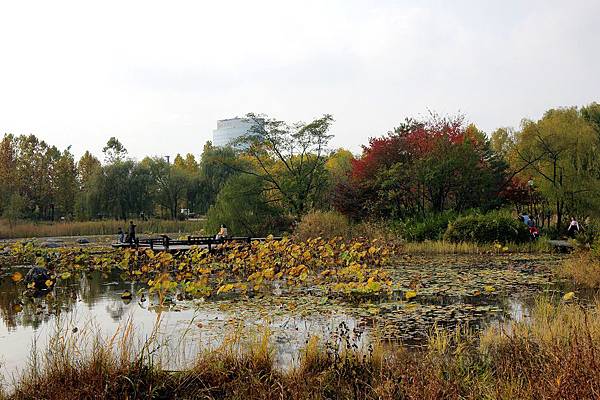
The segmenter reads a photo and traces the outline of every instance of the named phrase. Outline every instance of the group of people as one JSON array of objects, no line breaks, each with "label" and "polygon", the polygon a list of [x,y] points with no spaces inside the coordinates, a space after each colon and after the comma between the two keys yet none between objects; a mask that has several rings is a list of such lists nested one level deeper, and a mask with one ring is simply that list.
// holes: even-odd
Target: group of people
[{"label": "group of people", "polygon": [[532,240],[534,240],[538,239],[540,234],[539,229],[536,224],[535,219],[528,215],[528,213],[524,213],[519,216],[520,220],[527,225]]},{"label": "group of people", "polygon": [[[532,240],[539,238],[540,233],[534,218],[528,215],[528,213],[524,213],[519,215],[519,219],[528,226],[529,230]],[[580,231],[581,227],[575,218],[571,216],[571,220],[567,230],[567,235],[573,239]]]},{"label": "group of people", "polygon": [[118,229],[118,233],[117,231],[118,239],[117,237],[118,243],[128,243],[132,244],[135,242],[136,238],[136,225],[132,222],[134,221],[130,221],[130,222],[127,235],[120,226]]}]

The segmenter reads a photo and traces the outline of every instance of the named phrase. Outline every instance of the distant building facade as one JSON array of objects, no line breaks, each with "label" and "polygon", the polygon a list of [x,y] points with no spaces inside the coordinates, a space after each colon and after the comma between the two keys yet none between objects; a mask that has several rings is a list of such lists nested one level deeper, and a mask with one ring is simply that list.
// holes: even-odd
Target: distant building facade
[{"label": "distant building facade", "polygon": [[233,141],[249,133],[253,133],[252,129],[256,124],[255,120],[248,118],[237,118],[218,120],[217,123],[217,128],[213,132],[213,145],[217,147],[223,147],[232,144]]}]

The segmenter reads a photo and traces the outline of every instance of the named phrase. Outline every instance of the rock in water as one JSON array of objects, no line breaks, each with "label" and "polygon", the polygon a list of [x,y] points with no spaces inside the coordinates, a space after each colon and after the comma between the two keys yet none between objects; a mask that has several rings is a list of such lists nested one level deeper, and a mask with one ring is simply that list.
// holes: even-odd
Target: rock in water
[{"label": "rock in water", "polygon": [[75,241],[79,244],[87,244],[91,242],[86,238],[79,238]]}]

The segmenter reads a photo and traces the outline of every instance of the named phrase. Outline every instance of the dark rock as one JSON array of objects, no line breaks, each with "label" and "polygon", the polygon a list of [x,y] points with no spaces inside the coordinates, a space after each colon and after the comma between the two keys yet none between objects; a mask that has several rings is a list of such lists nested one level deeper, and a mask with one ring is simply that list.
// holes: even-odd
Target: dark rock
[{"label": "dark rock", "polygon": [[46,285],[46,281],[51,279],[51,275],[49,271],[45,268],[36,266],[31,268],[28,272],[25,277],[26,284],[35,283],[35,290],[45,290],[49,288]]},{"label": "dark rock", "polygon": [[44,242],[40,244],[40,247],[47,248],[57,248],[61,247],[60,244],[53,242]]},{"label": "dark rock", "polygon": [[79,244],[87,244],[91,242],[86,238],[79,238],[75,241]]}]

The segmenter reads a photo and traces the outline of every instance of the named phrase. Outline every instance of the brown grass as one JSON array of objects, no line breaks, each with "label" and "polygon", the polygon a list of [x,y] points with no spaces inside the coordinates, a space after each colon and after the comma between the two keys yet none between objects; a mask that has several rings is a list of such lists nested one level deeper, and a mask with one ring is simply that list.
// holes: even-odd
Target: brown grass
[{"label": "brown grass", "polygon": [[[126,230],[130,221],[122,221],[110,220],[79,222],[56,222],[52,223],[46,222],[35,223],[23,221],[16,224],[11,227],[6,220],[0,220],[0,239],[21,238],[50,237],[76,236],[97,235],[115,235],[119,227]],[[182,221],[160,220],[155,219],[146,221],[135,221],[138,233],[156,234],[161,233],[202,233],[204,224],[204,221]]]},{"label": "brown grass", "polygon": [[523,253],[548,253],[553,250],[547,240],[539,240],[531,243],[517,244],[512,243],[504,244],[484,244],[460,242],[456,243],[445,241],[404,242],[400,247],[401,253],[412,254],[439,255],[446,254],[484,254]]},{"label": "brown grass", "polygon": [[169,399],[453,399],[597,399],[600,392],[600,303],[584,308],[575,304],[555,304],[548,300],[539,300],[529,323],[522,322],[491,328],[478,336],[463,329],[452,333],[434,329],[426,349],[409,351],[399,346],[377,344],[363,351],[346,347],[349,342],[342,340],[334,345],[321,343],[316,337],[309,341],[296,367],[286,371],[275,368],[267,333],[243,344],[235,336],[216,349],[199,354],[196,363],[184,372],[169,372],[153,361],[149,351],[133,351],[130,332],[123,334],[119,340],[116,352],[104,343],[95,345],[92,352],[70,351],[73,344],[63,341],[60,346],[49,349],[41,364],[35,365],[17,382],[14,393],[0,397],[4,399],[148,399]]},{"label": "brown grass", "polygon": [[558,270],[559,276],[570,280],[579,285],[590,288],[600,288],[600,259],[594,255],[591,251],[581,250],[565,260],[560,266]]}]

